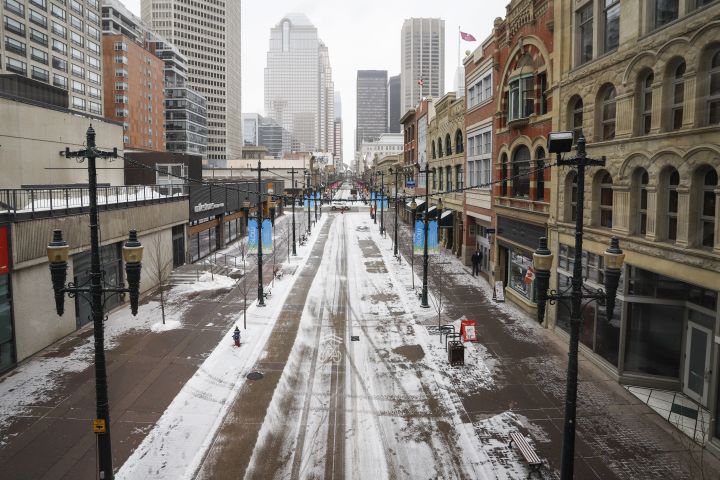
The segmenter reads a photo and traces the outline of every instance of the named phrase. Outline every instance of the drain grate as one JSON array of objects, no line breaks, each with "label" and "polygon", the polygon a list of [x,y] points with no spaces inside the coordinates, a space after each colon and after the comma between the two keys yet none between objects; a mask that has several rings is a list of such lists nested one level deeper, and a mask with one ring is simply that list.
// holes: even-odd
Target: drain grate
[{"label": "drain grate", "polygon": [[262,373],[255,371],[248,373],[246,376],[247,379],[252,380],[259,380],[264,378],[264,376]]}]

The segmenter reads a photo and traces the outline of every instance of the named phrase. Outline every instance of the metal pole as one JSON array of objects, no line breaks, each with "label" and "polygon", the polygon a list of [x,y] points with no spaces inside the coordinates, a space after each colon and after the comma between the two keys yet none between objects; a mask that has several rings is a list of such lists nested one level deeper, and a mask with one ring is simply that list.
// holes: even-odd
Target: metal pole
[{"label": "metal pole", "polygon": [[292,255],[295,256],[297,255],[296,250],[296,230],[295,213],[296,193],[297,189],[294,177],[295,170],[294,166],[291,170],[291,181],[293,185],[292,210]]},{"label": "metal pole", "polygon": [[261,162],[262,161],[258,160],[258,201],[257,205],[258,229],[258,294],[258,306],[265,306],[263,290],[263,281],[262,234],[263,208],[262,204],[263,200],[262,191],[262,181],[261,177],[262,173]]},{"label": "metal pole", "polygon": [[373,176],[373,183],[374,199],[373,218],[374,222],[373,222],[376,226],[377,222],[377,196],[378,198],[377,192],[378,194],[377,189],[375,185],[376,175],[375,173]]},{"label": "metal pole", "polygon": [[[428,212],[429,208],[429,186],[426,180],[425,206],[424,219],[424,246],[423,269],[423,279],[421,303],[421,308],[429,308],[428,299],[428,287],[427,283],[428,265],[428,232],[429,226],[428,222],[429,218]],[[426,179],[429,174],[427,165],[424,172],[426,175]]]},{"label": "metal pole", "polygon": [[399,168],[395,172],[395,193],[394,197],[395,209],[394,234],[394,255],[398,256],[399,252],[398,251],[398,213],[399,215],[398,208],[398,198],[397,194],[398,186],[397,187],[398,182]]},{"label": "metal pole", "polygon": [[91,304],[95,348],[96,406],[96,418],[105,422],[105,433],[97,433],[99,466],[99,478],[107,480],[114,478],[112,458],[106,363],[104,349],[104,319],[101,277],[97,196],[97,190],[95,140],[95,132],[91,125],[87,131],[87,138],[89,189],[90,200],[91,266],[90,276]]},{"label": "metal pole", "polygon": [[562,449],[561,480],[569,480],[573,479],[574,465],[575,435],[578,371],[578,355],[579,333],[581,318],[582,286],[583,281],[582,274],[583,221],[586,154],[584,137],[580,136],[577,142],[577,207],[575,241],[575,251],[572,283],[570,333],[568,360],[566,392],[565,413]]},{"label": "metal pole", "polygon": [[380,234],[383,235],[385,234],[384,221],[384,202],[385,204],[384,197],[385,197],[384,190],[384,171],[381,171],[381,192],[380,205],[381,215],[380,230]]},{"label": "metal pole", "polygon": [[310,181],[310,177],[308,173],[307,178],[307,189],[308,211],[308,224],[307,228],[308,236],[311,232],[311,198]]}]

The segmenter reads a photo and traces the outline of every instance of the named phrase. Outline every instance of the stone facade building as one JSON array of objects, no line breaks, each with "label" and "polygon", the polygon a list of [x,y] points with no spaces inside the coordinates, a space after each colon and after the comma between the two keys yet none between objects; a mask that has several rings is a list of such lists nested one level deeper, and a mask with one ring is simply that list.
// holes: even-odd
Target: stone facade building
[{"label": "stone facade building", "polygon": [[[720,365],[718,295],[720,288],[720,103],[720,1],[660,1],[610,2],[566,0],[554,2],[555,58],[549,80],[556,79],[554,130],[571,131],[588,139],[587,154],[592,158],[606,157],[606,166],[589,168],[585,175],[585,205],[577,205],[577,176],[571,168],[552,169],[552,192],[550,216],[550,241],[557,263],[550,286],[561,289],[569,284],[572,273],[574,218],[582,211],[585,225],[583,267],[588,286],[602,286],[602,254],[612,236],[617,236],[626,255],[613,322],[607,323],[603,306],[589,305],[583,312],[582,351],[621,383],[681,392],[694,401],[699,426],[694,438],[720,453]],[[560,332],[568,330],[569,313],[558,305],[550,308],[546,321]]]},{"label": "stone facade building", "polygon": [[438,237],[441,245],[459,256],[461,252],[463,233],[463,213],[464,195],[462,191],[464,184],[465,116],[465,103],[463,98],[456,98],[455,92],[450,92],[434,103],[434,108],[430,111],[427,136],[428,160],[431,172],[429,180],[430,194],[440,193],[444,206],[443,211],[433,212],[438,196],[431,198],[428,210],[432,217],[437,217],[440,230]]},{"label": "stone facade building", "polygon": [[496,46],[494,74],[498,76],[496,89],[493,157],[495,161],[495,180],[501,182],[494,185],[493,196],[497,233],[495,237],[495,268],[493,281],[502,281],[505,287],[505,297],[530,312],[536,312],[534,287],[527,274],[532,262],[532,253],[537,246],[539,238],[546,235],[550,203],[550,190],[544,182],[550,171],[546,168],[547,136],[551,130],[553,114],[553,75],[551,68],[553,61],[553,2],[546,0],[514,0],[508,5],[506,19],[496,19],[493,34]]}]

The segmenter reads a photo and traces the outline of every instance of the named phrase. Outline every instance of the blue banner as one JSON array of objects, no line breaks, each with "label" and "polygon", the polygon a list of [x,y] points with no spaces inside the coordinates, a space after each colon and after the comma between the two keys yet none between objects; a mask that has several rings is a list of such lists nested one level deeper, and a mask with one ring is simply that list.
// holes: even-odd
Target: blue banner
[{"label": "blue banner", "polygon": [[313,197],[305,196],[304,198],[304,202],[303,207],[306,208],[315,208],[315,202],[316,198],[319,200],[319,197],[314,198]]},{"label": "blue banner", "polygon": [[[250,218],[248,221],[248,229],[247,252],[249,254],[258,254],[258,222],[257,218]],[[273,253],[273,234],[272,223],[270,219],[264,219],[262,225],[262,254],[269,254]]]},{"label": "blue banner", "polygon": [[374,201],[376,197],[376,193],[375,192],[371,192],[370,199],[370,201]]},{"label": "blue banner", "polygon": [[[437,220],[432,220],[428,222],[428,254],[435,254],[439,253],[438,230],[438,224]],[[413,247],[414,254],[424,254],[424,220],[416,220]]]}]

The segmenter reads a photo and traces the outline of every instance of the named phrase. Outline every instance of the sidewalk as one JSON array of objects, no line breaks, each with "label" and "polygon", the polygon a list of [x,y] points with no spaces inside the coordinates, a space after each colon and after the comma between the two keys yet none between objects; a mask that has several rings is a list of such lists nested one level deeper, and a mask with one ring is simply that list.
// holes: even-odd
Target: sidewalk
[{"label": "sidewalk", "polygon": [[[511,304],[492,302],[492,289],[485,279],[472,276],[470,268],[465,266],[454,256],[442,253],[431,261],[428,274],[429,291],[435,298],[440,291],[444,302],[443,324],[466,318],[476,320],[480,343],[468,347],[487,349],[489,363],[494,365],[495,386],[490,390],[465,385],[458,389],[464,408],[498,467],[508,466],[507,439],[483,435],[484,430],[509,411],[526,427],[520,429],[525,436],[532,439],[540,457],[547,460],[552,471],[549,478],[559,475],[564,417],[567,353],[567,343]],[[581,355],[580,359],[577,418],[575,474],[578,479],[620,478],[627,479],[679,479],[720,478],[720,462],[673,427],[614,380]],[[411,290],[409,259],[411,245],[401,240],[400,245],[405,260],[398,270],[405,276],[400,280]],[[416,287],[421,286],[422,264],[415,256]],[[390,252],[391,241],[389,237],[385,241]],[[406,237],[411,234],[409,229],[404,228]]]},{"label": "sidewalk", "polygon": [[[155,296],[143,298],[137,317],[132,317],[126,305],[111,313],[105,324],[106,350],[114,466],[117,471],[154,426],[168,406],[218,343],[229,336],[238,318],[242,329],[242,285],[225,276],[205,273],[195,284],[174,286],[168,295],[166,324],[162,325],[159,302]],[[0,470],[3,478],[22,479],[95,479],[95,440],[91,422],[95,412],[92,325],[88,325],[30,358],[0,378]],[[307,246],[301,247],[291,263],[296,264],[309,255],[317,234],[315,229]],[[247,274],[255,283],[248,281],[248,304],[254,302],[256,295],[256,264]],[[279,261],[284,261],[288,247],[279,238],[275,246]],[[266,285],[273,280],[272,263],[268,261],[263,268]]]}]

